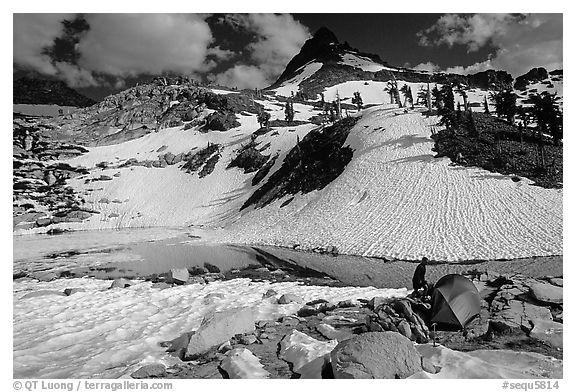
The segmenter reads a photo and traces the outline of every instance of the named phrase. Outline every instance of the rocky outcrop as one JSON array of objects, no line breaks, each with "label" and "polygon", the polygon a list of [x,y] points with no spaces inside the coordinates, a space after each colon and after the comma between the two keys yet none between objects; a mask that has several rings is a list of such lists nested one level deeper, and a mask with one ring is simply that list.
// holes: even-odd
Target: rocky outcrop
[{"label": "rocky outcrop", "polygon": [[533,68],[525,74],[521,75],[522,76],[517,77],[514,83],[514,88],[517,90],[525,90],[530,83],[538,82],[544,80],[548,78],[548,71],[544,68],[540,67],[538,68]]},{"label": "rocky outcrop", "polygon": [[330,355],[334,378],[355,379],[402,379],[422,370],[421,357],[410,340],[396,332],[371,332],[362,334],[339,343]]},{"label": "rocky outcrop", "polygon": [[340,175],[353,156],[352,149],[344,144],[351,129],[357,122],[357,118],[346,118],[325,129],[316,129],[307,134],[286,156],[281,167],[269,177],[267,181],[249,197],[242,207],[244,209],[252,205],[262,207],[289,194],[293,195],[299,192],[305,194],[314,190],[322,189]]}]

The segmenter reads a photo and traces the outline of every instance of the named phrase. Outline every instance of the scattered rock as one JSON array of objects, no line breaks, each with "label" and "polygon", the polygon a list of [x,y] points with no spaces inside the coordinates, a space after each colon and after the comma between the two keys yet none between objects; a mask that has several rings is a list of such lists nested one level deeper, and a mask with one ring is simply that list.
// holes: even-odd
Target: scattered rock
[{"label": "scattered rock", "polygon": [[278,299],[278,303],[281,304],[288,304],[293,302],[300,303],[304,302],[303,298],[295,294],[284,294]]},{"label": "scattered rock", "polygon": [[68,288],[64,290],[64,294],[67,296],[69,296],[79,292],[85,292],[86,290],[82,288]]},{"label": "scattered rock", "polygon": [[333,340],[342,341],[350,338],[354,335],[351,329],[347,328],[341,329],[337,329],[330,325],[323,323],[321,323],[316,326],[316,330],[323,336],[328,339]]},{"label": "scattered rock", "polygon": [[421,356],[410,340],[398,333],[392,332],[368,332],[339,343],[330,355],[334,377],[338,379],[346,378],[361,379],[359,378],[388,379],[406,378],[422,370]]},{"label": "scattered rock", "polygon": [[292,364],[292,370],[296,373],[300,374],[302,378],[313,378],[315,379],[322,378],[322,373],[325,367],[329,366],[330,354],[338,342],[334,340],[327,342],[322,342],[311,337],[301,332],[295,330],[290,334],[285,336],[280,343],[280,348],[279,357]]},{"label": "scattered rock", "polygon": [[253,334],[250,334],[246,335],[241,335],[239,339],[238,340],[239,343],[243,345],[249,345],[253,344],[257,342],[257,339],[255,335]]},{"label": "scattered rock", "polygon": [[165,377],[167,373],[165,365],[159,364],[151,364],[142,367],[136,371],[131,374],[131,377],[135,379],[158,378]]},{"label": "scattered rock", "polygon": [[118,278],[116,279],[115,279],[110,287],[110,289],[115,288],[126,288],[132,286],[134,283],[131,281],[127,279],[123,278]]},{"label": "scattered rock", "polygon": [[402,320],[399,324],[398,322],[397,328],[400,333],[409,339],[412,339],[412,332],[410,326],[410,325],[406,320]]},{"label": "scattered rock", "polygon": [[183,284],[187,283],[188,280],[190,275],[188,269],[184,268],[174,268],[169,271],[168,275],[167,280],[168,283]]},{"label": "scattered rock", "polygon": [[245,348],[238,348],[228,351],[225,358],[222,362],[220,366],[228,375],[230,379],[261,379],[270,377],[270,373],[264,369],[258,358],[249,350]]},{"label": "scattered rock", "polygon": [[536,281],[528,284],[531,296],[537,300],[543,302],[548,303],[559,304],[563,303],[563,288],[551,284],[539,282]]},{"label": "scattered rock", "polygon": [[263,298],[275,297],[278,293],[274,290],[272,289],[270,289],[266,291],[267,292],[263,294]]}]

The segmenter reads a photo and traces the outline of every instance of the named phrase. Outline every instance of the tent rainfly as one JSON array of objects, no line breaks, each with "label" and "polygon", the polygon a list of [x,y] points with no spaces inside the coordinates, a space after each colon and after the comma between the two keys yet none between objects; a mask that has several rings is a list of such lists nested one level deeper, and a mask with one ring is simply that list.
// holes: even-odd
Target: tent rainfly
[{"label": "tent rainfly", "polygon": [[450,274],[443,277],[436,283],[432,296],[431,323],[435,323],[441,328],[458,329],[462,329],[480,314],[481,301],[478,291],[473,283],[464,276],[455,274]]}]

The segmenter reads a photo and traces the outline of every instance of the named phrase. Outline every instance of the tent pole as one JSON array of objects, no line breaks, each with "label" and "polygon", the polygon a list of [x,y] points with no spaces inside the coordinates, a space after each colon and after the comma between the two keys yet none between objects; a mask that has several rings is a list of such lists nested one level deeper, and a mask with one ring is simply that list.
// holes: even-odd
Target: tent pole
[{"label": "tent pole", "polygon": [[432,325],[434,334],[433,337],[433,347],[436,347],[436,323],[433,323]]}]

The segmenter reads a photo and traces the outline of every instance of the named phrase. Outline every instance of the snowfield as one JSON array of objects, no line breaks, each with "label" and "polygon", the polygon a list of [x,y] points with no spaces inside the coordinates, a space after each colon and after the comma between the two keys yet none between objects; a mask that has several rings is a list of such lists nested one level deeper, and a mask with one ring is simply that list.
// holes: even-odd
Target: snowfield
[{"label": "snowfield", "polygon": [[507,176],[479,169],[454,166],[448,158],[436,159],[432,150],[433,142],[430,138],[430,130],[437,120],[425,117],[417,112],[404,113],[400,110],[377,107],[365,111],[362,118],[353,129],[347,142],[354,150],[354,157],[341,175],[323,190],[301,196],[283,208],[279,207],[286,198],[278,201],[265,208],[252,211],[228,229],[231,234],[225,238],[232,241],[288,246],[298,244],[306,250],[319,246],[334,245],[343,253],[371,256],[386,256],[401,259],[417,259],[426,256],[434,260],[454,261],[476,259],[518,258],[536,255],[562,255],[562,190],[533,187],[527,179],[515,183]]},{"label": "snowfield", "polygon": [[[281,283],[253,282],[247,279],[214,282],[207,285],[194,284],[163,289],[152,288],[150,282],[140,282],[128,288],[107,290],[112,281],[84,278],[60,279],[42,284],[32,279],[13,283],[13,377],[17,379],[24,378],[107,378],[126,377],[144,364],[159,362],[169,366],[180,361],[166,353],[158,343],[176,338],[182,334],[198,328],[202,319],[208,312],[240,307],[252,307],[256,320],[270,320],[283,315],[295,313],[302,305],[297,303],[278,305],[262,299],[263,293],[272,288],[280,294],[294,293],[309,301],[321,298],[332,301],[362,298],[369,299],[375,296],[390,297],[402,297],[408,294],[408,289],[376,289],[372,287],[351,287],[303,286],[294,282]],[[41,290],[51,290],[62,291],[67,288],[81,288],[85,291],[66,296],[51,295],[22,299],[26,293]],[[210,294],[221,293],[223,298]]]},{"label": "snowfield", "polygon": [[281,83],[281,86],[271,91],[274,91],[276,95],[287,97],[291,97],[292,93],[296,94],[299,90],[299,87],[302,82],[310,77],[321,68],[323,64],[319,62],[311,62],[296,70],[297,73],[300,69],[302,71],[292,78],[288,80]]}]

